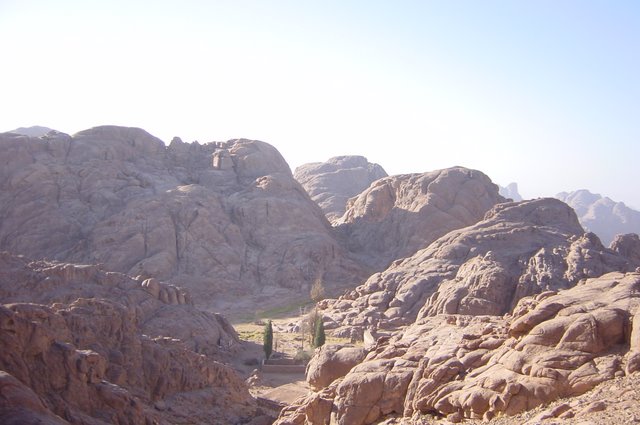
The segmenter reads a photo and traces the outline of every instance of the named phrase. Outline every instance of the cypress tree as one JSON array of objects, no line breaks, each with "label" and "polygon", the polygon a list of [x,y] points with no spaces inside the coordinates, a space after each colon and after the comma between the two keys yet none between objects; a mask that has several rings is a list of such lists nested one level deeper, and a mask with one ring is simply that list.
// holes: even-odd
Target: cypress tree
[{"label": "cypress tree", "polygon": [[321,347],[325,342],[325,332],[322,318],[320,315],[316,321],[314,335],[314,339],[313,343],[314,347]]},{"label": "cypress tree", "polygon": [[272,353],[273,347],[273,332],[272,323],[270,319],[265,325],[263,337],[263,349],[265,353],[265,357],[267,361]]}]

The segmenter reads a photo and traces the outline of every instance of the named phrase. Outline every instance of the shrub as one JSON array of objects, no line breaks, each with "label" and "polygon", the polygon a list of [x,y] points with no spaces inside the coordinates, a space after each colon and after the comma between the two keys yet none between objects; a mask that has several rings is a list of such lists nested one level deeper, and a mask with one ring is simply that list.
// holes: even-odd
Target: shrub
[{"label": "shrub", "polygon": [[307,364],[311,358],[312,357],[312,353],[301,349],[296,352],[296,353],[294,357],[294,361],[298,363],[300,363]]},{"label": "shrub", "polygon": [[314,281],[314,282],[310,290],[310,295],[311,299],[317,303],[325,298],[325,290],[324,285],[321,279],[319,278]]}]

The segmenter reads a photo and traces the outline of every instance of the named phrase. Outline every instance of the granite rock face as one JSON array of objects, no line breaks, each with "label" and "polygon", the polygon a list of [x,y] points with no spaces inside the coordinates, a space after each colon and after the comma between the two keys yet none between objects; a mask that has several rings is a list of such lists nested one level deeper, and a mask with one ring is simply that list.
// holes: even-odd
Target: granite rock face
[{"label": "granite rock face", "polygon": [[296,168],[294,175],[295,179],[304,187],[311,197],[322,209],[329,220],[333,222],[344,214],[348,200],[364,191],[372,183],[380,178],[387,177],[387,173],[380,165],[368,162],[366,158],[361,156],[338,156],[321,163],[309,163]]},{"label": "granite rock face", "polygon": [[505,200],[498,193],[498,187],[485,175],[481,172],[460,167],[420,174],[399,175],[383,178],[376,181],[362,193],[349,201],[345,214],[335,223],[351,249],[379,269],[384,268],[393,260],[410,256],[452,230],[471,225],[479,221],[490,208]]},{"label": "granite rock face", "polygon": [[226,293],[255,294],[276,290],[307,294],[311,283],[320,277],[328,288],[340,287],[364,276],[362,269],[337,242],[323,213],[294,179],[288,166],[276,149],[266,143],[241,139],[224,142],[186,144],[175,138],[168,147],[161,141],[140,129],[106,126],[83,131],[72,137],[61,133],[52,133],[37,139],[10,133],[0,134],[0,248],[31,257],[87,264],[102,264],[108,270],[174,281],[189,288],[199,301],[208,302]]},{"label": "granite rock face", "polygon": [[595,235],[583,232],[573,210],[563,203],[553,198],[496,205],[478,224],[450,232],[410,258],[396,261],[385,271],[374,274],[362,285],[335,300],[327,300],[322,305],[336,335],[361,337],[364,329],[388,330],[407,325],[422,318],[438,314],[501,315],[509,312],[522,297],[547,291],[567,288],[576,284],[580,279],[599,276],[610,271],[634,271],[636,266],[632,250],[626,256],[603,247]]},{"label": "granite rock face", "polygon": [[556,399],[584,393],[599,383],[640,369],[635,328],[640,325],[640,274],[633,272],[637,266],[637,240],[632,236],[620,237],[615,249],[606,249],[593,233],[584,233],[572,208],[554,198],[498,204],[477,224],[450,232],[410,258],[394,262],[389,269],[373,275],[366,283],[336,300],[326,300],[320,305],[334,335],[360,338],[365,331],[377,335],[377,342],[361,364],[350,367],[348,374],[319,381],[313,376],[333,363],[328,353],[318,352],[308,373],[314,378],[313,393],[283,410],[276,424],[368,424],[397,415],[416,422],[426,417],[444,418],[455,423],[467,418],[488,420],[499,414],[516,414]]},{"label": "granite rock face", "polygon": [[183,289],[155,280],[134,279],[118,273],[106,272],[97,266],[81,266],[41,261],[34,262],[6,253],[0,253],[0,325],[0,390],[4,396],[0,411],[0,417],[8,418],[18,413],[28,421],[44,418],[45,423],[124,424],[181,423],[187,418],[203,423],[242,422],[256,413],[256,406],[243,380],[222,361],[234,355],[239,348],[239,339],[230,324],[221,316],[197,310],[191,303],[189,294]]},{"label": "granite rock face", "polygon": [[614,273],[593,279],[585,279],[575,287],[557,292],[551,291],[521,299],[511,314],[503,316],[481,316],[441,314],[421,319],[390,338],[382,338],[362,363],[324,388],[315,391],[283,410],[276,424],[313,424],[328,423],[356,425],[379,422],[390,416],[400,416],[415,424],[422,420],[444,418],[451,422],[459,422],[465,419],[489,420],[497,415],[513,415],[560,398],[582,394],[602,382],[637,371],[640,367],[638,328],[640,323],[640,273]]},{"label": "granite rock face", "polygon": [[569,205],[576,210],[579,219],[584,228],[598,235],[605,245],[609,245],[615,238],[617,234],[640,233],[640,212],[632,209],[627,206],[622,202],[616,202],[607,197],[592,193],[587,190],[579,190],[572,192],[563,192],[556,195],[556,197]]}]

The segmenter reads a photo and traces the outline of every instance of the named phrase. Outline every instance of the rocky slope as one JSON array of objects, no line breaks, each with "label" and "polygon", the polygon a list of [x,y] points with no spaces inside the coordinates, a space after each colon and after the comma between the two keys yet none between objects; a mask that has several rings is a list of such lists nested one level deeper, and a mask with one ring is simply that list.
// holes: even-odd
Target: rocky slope
[{"label": "rocky slope", "polygon": [[601,276],[605,272],[634,270],[638,264],[635,252],[640,252],[636,238],[630,236],[621,238],[615,251],[605,249],[594,234],[584,234],[573,210],[565,204],[555,199],[540,199],[529,201],[499,204],[486,214],[485,219],[474,225],[451,232],[409,258],[394,262],[387,270],[373,275],[362,285],[334,301],[326,301],[327,314],[330,319],[329,327],[338,328],[334,333],[348,337],[354,330],[368,328],[391,329],[409,324],[415,320],[438,314],[501,315],[511,311],[520,298],[545,291],[568,288],[584,278]]},{"label": "rocky slope", "polygon": [[[336,424],[371,423],[399,415],[417,422],[427,415],[456,422],[464,418],[489,419],[502,413],[512,415],[561,397],[583,393],[601,382],[638,370],[639,347],[636,340],[636,312],[640,303],[640,274],[632,272],[640,265],[636,260],[640,249],[637,236],[620,237],[615,250],[605,249],[595,235],[583,232],[572,209],[556,199],[543,199],[497,205],[479,223],[449,233],[412,257],[394,263],[387,271],[373,275],[365,284],[337,300],[323,302],[327,325],[336,335],[353,336],[353,328],[372,333],[378,340],[361,364],[348,363],[353,356],[331,354],[331,349],[320,350],[306,374],[314,392],[283,411],[278,424],[323,423],[331,417]],[[344,367],[335,364],[343,359]]]},{"label": "rocky slope", "polygon": [[349,201],[346,212],[335,224],[351,250],[360,254],[365,260],[379,269],[384,269],[390,262],[399,258],[408,257],[450,231],[473,224],[480,220],[489,209],[504,200],[498,193],[498,187],[492,183],[488,177],[481,172],[459,167],[420,174],[412,174],[387,177],[376,181],[362,193]]},{"label": "rocky slope", "polygon": [[106,270],[176,281],[190,288],[197,300],[210,303],[230,292],[238,294],[263,294],[271,299],[275,293],[308,295],[311,281],[322,278],[328,289],[349,284],[363,276],[362,269],[337,242],[323,213],[294,179],[287,164],[276,149],[266,143],[241,139],[222,143],[186,144],[175,138],[167,148],[163,142],[140,129],[106,126],[83,131],[73,136],[54,132],[38,139],[9,133],[0,134],[0,248],[32,257],[91,264],[103,264]]},{"label": "rocky slope", "polygon": [[[450,422],[459,422],[466,418],[489,420],[497,416],[517,414],[560,398],[579,395],[610,379],[635,373],[640,367],[639,327],[640,323],[640,273],[611,273],[598,278],[585,280],[575,287],[558,292],[548,291],[536,296],[523,298],[508,316],[481,316],[441,314],[422,319],[390,338],[380,339],[364,360],[343,376],[333,377],[332,382],[283,410],[277,424],[321,424],[331,419],[335,424],[353,424],[376,423],[390,417],[405,417],[415,423],[428,423],[444,417]],[[548,413],[546,417],[559,416],[572,409],[568,406]]]},{"label": "rocky slope", "polygon": [[607,197],[592,193],[587,190],[580,190],[572,192],[561,192],[555,196],[576,210],[579,219],[584,228],[598,235],[605,245],[611,244],[617,234],[640,233],[640,212],[627,207],[623,202],[616,202]]},{"label": "rocky slope", "polygon": [[361,156],[338,156],[321,163],[310,163],[297,167],[294,173],[294,177],[302,185],[312,198],[322,209],[329,220],[334,221],[344,214],[348,199],[357,195],[367,188],[374,181],[388,175],[380,165],[368,162],[366,158]]},{"label": "rocky slope", "polygon": [[505,186],[499,186],[499,191],[500,195],[506,198],[516,202],[524,200],[520,194],[519,195],[518,187],[517,183],[513,182]]},{"label": "rocky slope", "polygon": [[221,361],[235,355],[239,348],[239,341],[234,330],[223,317],[195,309],[185,289],[150,279],[134,279],[122,274],[104,271],[98,265],[80,266],[42,261],[33,262],[4,252],[0,254],[0,328],[0,422],[5,423],[61,423],[106,424],[183,423],[187,420],[213,424],[246,422],[259,414],[244,382]]}]

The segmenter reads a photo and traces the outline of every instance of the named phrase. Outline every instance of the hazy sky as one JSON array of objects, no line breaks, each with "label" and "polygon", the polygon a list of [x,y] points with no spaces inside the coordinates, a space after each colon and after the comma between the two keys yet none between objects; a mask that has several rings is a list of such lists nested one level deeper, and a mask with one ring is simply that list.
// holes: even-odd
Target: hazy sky
[{"label": "hazy sky", "polygon": [[541,0],[339,1],[193,1],[0,0],[0,130],[39,124],[72,133],[104,123],[140,127],[168,142],[175,136],[202,142],[242,137],[260,139],[276,146],[293,168],[305,162],[323,161],[335,155],[359,154],[381,164],[390,174],[427,171],[457,165],[480,169],[498,183],[518,182],[524,197],[546,196],[583,187],[640,208],[640,1]]}]

